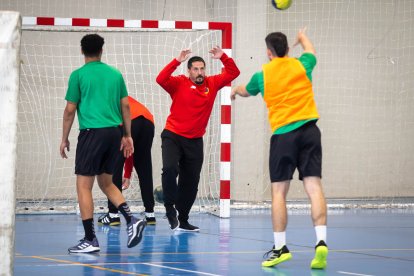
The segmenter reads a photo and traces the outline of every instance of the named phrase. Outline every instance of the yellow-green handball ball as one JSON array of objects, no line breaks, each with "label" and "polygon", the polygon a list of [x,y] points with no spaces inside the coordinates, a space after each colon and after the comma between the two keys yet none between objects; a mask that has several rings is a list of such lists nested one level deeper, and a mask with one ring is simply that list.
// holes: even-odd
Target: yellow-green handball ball
[{"label": "yellow-green handball ball", "polygon": [[285,10],[287,9],[291,6],[292,2],[292,0],[272,0],[271,2],[273,6],[277,9],[281,10]]}]

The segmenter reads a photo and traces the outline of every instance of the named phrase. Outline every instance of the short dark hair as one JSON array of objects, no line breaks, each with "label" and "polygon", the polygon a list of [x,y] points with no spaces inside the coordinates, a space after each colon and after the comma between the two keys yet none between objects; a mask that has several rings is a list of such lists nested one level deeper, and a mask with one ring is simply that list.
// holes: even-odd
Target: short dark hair
[{"label": "short dark hair", "polygon": [[204,59],[198,56],[194,56],[192,57],[188,60],[187,67],[189,69],[191,69],[193,63],[195,62],[199,62],[199,61],[203,62],[203,63],[205,67],[205,63]]},{"label": "short dark hair", "polygon": [[288,44],[286,35],[280,32],[275,32],[268,34],[265,39],[266,44],[268,49],[271,51],[273,56],[275,56],[282,57],[286,55],[288,50]]},{"label": "short dark hair", "polygon": [[99,56],[100,53],[104,44],[104,40],[103,37],[102,37],[97,34],[89,34],[84,36],[81,40],[81,49],[85,56],[91,57],[95,57]]}]

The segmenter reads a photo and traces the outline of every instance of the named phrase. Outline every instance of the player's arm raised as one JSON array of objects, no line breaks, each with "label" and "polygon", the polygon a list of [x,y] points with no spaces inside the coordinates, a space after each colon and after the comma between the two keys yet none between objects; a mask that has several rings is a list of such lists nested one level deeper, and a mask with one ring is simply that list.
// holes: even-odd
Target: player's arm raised
[{"label": "player's arm raised", "polygon": [[165,90],[171,95],[175,93],[175,89],[177,85],[179,85],[180,81],[176,77],[172,76],[173,73],[181,63],[188,59],[189,55],[191,54],[191,50],[189,49],[185,49],[181,51],[180,51],[179,55],[175,58],[161,70],[156,79],[156,82]]},{"label": "player's arm raised", "polygon": [[220,59],[224,66],[223,70],[222,70],[221,74],[217,75],[214,76],[215,80],[215,81],[220,89],[225,85],[229,83],[239,76],[240,75],[240,71],[232,58],[227,56],[227,55],[219,46],[215,46],[208,52],[212,55],[211,58],[216,59]]},{"label": "player's arm raised", "polygon": [[301,44],[302,47],[305,53],[306,52],[311,53],[315,55],[316,52],[312,43],[305,33],[306,29],[306,27],[302,28],[304,29],[300,29],[297,35],[296,41],[293,46],[296,46],[297,44]]}]

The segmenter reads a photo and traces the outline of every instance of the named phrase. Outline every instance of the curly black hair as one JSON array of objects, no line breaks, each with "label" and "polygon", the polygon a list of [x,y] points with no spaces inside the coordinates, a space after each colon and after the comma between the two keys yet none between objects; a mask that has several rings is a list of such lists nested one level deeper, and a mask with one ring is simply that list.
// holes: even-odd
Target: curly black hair
[{"label": "curly black hair", "polygon": [[98,57],[102,50],[102,48],[104,44],[104,38],[100,36],[97,34],[89,34],[84,36],[81,40],[81,46],[83,54],[88,57]]}]

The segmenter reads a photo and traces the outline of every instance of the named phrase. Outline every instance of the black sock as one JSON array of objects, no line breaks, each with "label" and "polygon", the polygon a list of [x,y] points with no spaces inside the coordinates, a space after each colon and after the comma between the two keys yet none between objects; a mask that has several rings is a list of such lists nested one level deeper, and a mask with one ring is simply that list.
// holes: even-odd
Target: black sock
[{"label": "black sock", "polygon": [[127,224],[131,222],[132,213],[131,212],[129,207],[126,202],[123,203],[118,206],[118,209],[122,214],[124,216],[127,223]]},{"label": "black sock", "polygon": [[94,226],[93,218],[89,218],[91,219],[82,220],[83,225],[85,233],[85,238],[90,241],[91,241],[96,237],[95,233]]},{"label": "black sock", "polygon": [[118,213],[118,209],[114,206],[110,206],[108,209],[108,212],[113,214],[117,214]]}]

